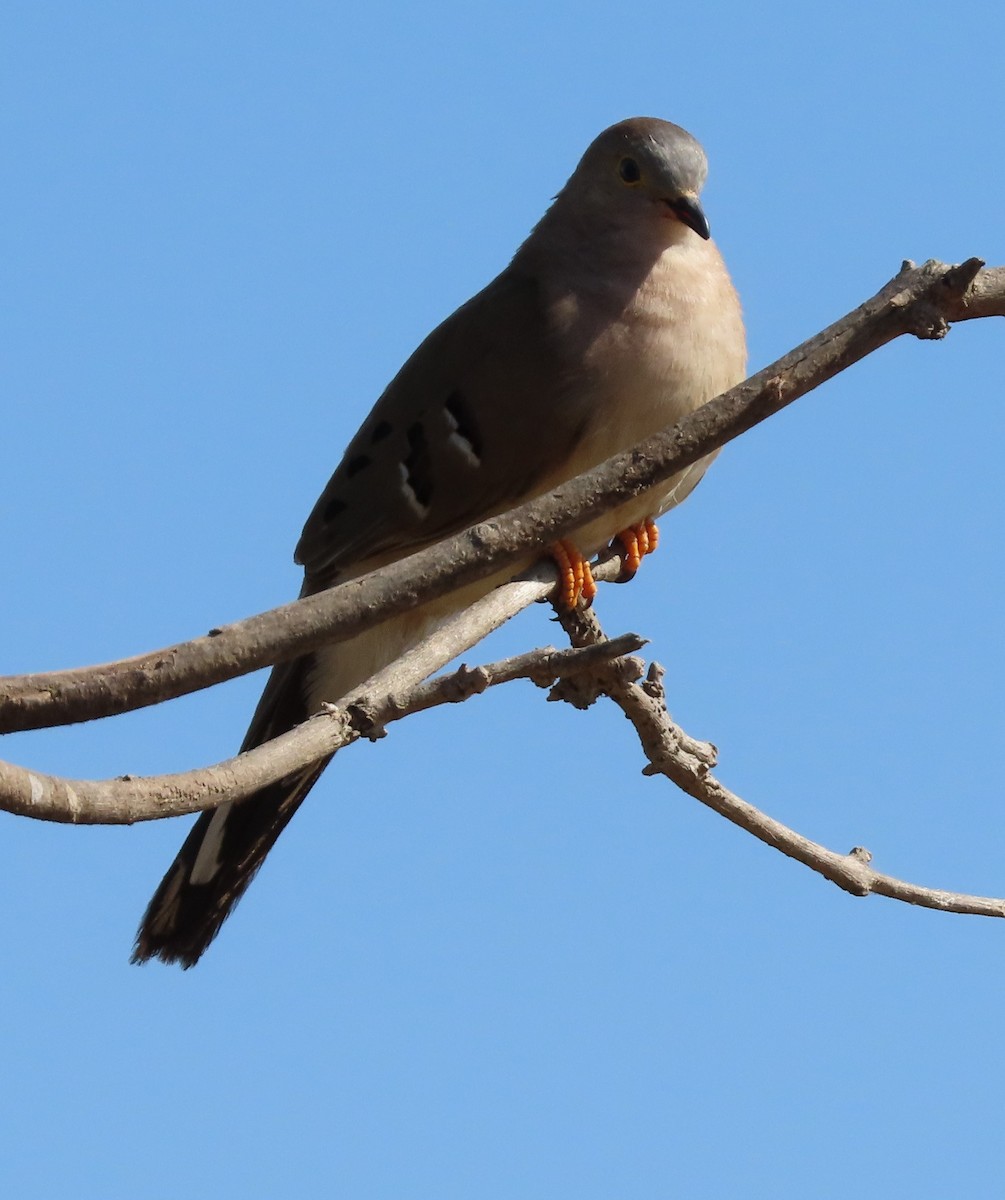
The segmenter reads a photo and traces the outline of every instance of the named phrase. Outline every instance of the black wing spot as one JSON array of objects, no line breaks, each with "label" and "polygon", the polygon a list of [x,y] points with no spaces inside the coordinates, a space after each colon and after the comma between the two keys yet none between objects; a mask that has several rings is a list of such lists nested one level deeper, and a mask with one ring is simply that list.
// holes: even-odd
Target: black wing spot
[{"label": "black wing spot", "polygon": [[351,478],[372,464],[369,456],[364,454],[359,454],[350,459],[345,465],[345,472],[347,477]]},{"label": "black wing spot", "polygon": [[405,476],[405,482],[421,506],[428,508],[433,495],[432,464],[426,432],[421,422],[416,422],[409,427],[406,435],[410,453],[402,460]]},{"label": "black wing spot", "polygon": [[387,420],[382,420],[376,425],[371,433],[370,440],[371,445],[375,445],[387,438],[392,433],[392,426]]},{"label": "black wing spot", "polygon": [[324,521],[331,522],[347,510],[347,505],[345,501],[335,498],[328,502],[324,508],[322,514]]},{"label": "black wing spot", "polygon": [[449,395],[444,403],[444,409],[453,427],[454,433],[466,442],[475,458],[481,460],[483,447],[482,439],[472,411],[460,392],[456,390]]}]

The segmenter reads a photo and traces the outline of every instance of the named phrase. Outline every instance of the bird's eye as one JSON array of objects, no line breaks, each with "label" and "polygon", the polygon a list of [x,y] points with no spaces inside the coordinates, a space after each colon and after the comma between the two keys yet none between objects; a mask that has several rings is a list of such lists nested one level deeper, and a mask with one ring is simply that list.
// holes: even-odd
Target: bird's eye
[{"label": "bird's eye", "polygon": [[628,184],[633,184],[639,182],[641,178],[641,172],[637,163],[633,158],[625,157],[619,162],[619,174],[621,179]]}]

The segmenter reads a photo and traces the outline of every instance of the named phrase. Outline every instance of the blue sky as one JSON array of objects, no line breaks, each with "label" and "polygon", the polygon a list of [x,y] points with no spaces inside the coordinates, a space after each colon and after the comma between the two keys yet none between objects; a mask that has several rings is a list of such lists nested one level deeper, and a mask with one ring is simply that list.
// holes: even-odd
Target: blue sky
[{"label": "blue sky", "polygon": [[[0,17],[3,469],[0,479],[0,544],[6,566],[0,672],[99,662],[172,642],[292,598],[300,584],[291,551],[314,499],[372,401],[426,331],[499,271],[599,129],[629,114],[663,115],[694,131],[712,159],[705,206],[744,300],[755,369],[874,293],[906,258],[1005,260],[1001,199],[1003,101],[996,63],[1005,23],[998,6],[728,4],[372,5],[353,11],[312,3],[55,4],[9,3]],[[136,921],[183,835],[186,822],[76,830],[1,820],[0,1184],[5,1195],[143,1200],[171,1195],[459,1197],[845,1196],[852,1187],[915,1199],[999,1192],[1005,924],[851,899],[652,779],[617,711],[572,712],[521,684],[400,725],[381,744],[349,750],[325,776],[205,961],[193,972],[126,965]],[[597,605],[608,631],[640,630],[667,668],[671,709],[689,731],[720,746],[720,778],[743,796],[837,850],[868,845],[880,870],[934,886],[1005,895],[1005,810],[1002,805],[1002,327],[989,321],[957,327],[945,342],[890,346],[727,449],[696,494],[663,524],[664,548],[630,588],[605,589]],[[258,677],[111,722],[7,738],[5,758],[81,778],[181,769],[224,758],[238,743],[262,682]],[[494,639],[474,661],[556,638],[538,608]]]}]

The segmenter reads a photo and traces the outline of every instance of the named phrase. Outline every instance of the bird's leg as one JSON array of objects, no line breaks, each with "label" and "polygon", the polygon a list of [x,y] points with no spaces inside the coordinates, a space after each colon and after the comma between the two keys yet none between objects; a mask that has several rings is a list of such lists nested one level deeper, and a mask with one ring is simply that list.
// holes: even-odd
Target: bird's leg
[{"label": "bird's leg", "polygon": [[557,565],[560,578],[560,591],[558,602],[561,606],[569,610],[574,610],[582,596],[588,608],[596,594],[597,588],[589,563],[574,543],[564,539],[552,543],[549,548],[549,553]]},{"label": "bird's leg", "polygon": [[617,534],[612,544],[619,543],[623,550],[623,561],[622,570],[617,582],[627,582],[634,578],[643,557],[654,552],[658,546],[659,538],[658,528],[650,517],[635,526],[629,527]]}]

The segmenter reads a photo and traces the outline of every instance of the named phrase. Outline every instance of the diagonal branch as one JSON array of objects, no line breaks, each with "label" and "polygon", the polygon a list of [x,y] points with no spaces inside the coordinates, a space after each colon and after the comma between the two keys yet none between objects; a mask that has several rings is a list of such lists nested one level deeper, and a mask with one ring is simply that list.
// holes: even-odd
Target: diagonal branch
[{"label": "diagonal branch", "polygon": [[[648,763],[642,772],[647,775],[663,774],[679,788],[769,846],[798,861],[854,896],[876,894],[919,906],[957,913],[1005,918],[1005,899],[955,893],[914,884],[877,872],[870,865],[872,854],[860,846],[843,855],[807,838],[765,814],[727,789],[710,772],[717,759],[716,747],[693,740],[673,722],[666,707],[661,668],[654,663],[642,685],[608,669],[611,664],[598,664],[592,673],[595,692],[607,695],[624,713],[635,727]],[[571,614],[559,612],[559,619],[575,646],[603,645],[604,635],[593,612],[578,611]],[[556,699],[565,699],[568,684],[578,691],[583,681],[580,677],[561,681],[552,692]]]},{"label": "diagonal branch", "polygon": [[11,677],[0,681],[0,732],[10,732],[94,719],[161,702],[294,657],[373,625],[471,582],[514,569],[532,559],[549,541],[574,531],[592,515],[647,490],[754,426],[881,346],[906,333],[926,338],[943,337],[951,321],[1005,314],[1005,268],[983,269],[980,260],[972,259],[956,267],[932,261],[918,268],[909,263],[872,299],[751,378],[703,407],[689,418],[551,493],[507,514],[486,521],[406,559],[316,595],[211,632],[191,641],[104,666]]}]

